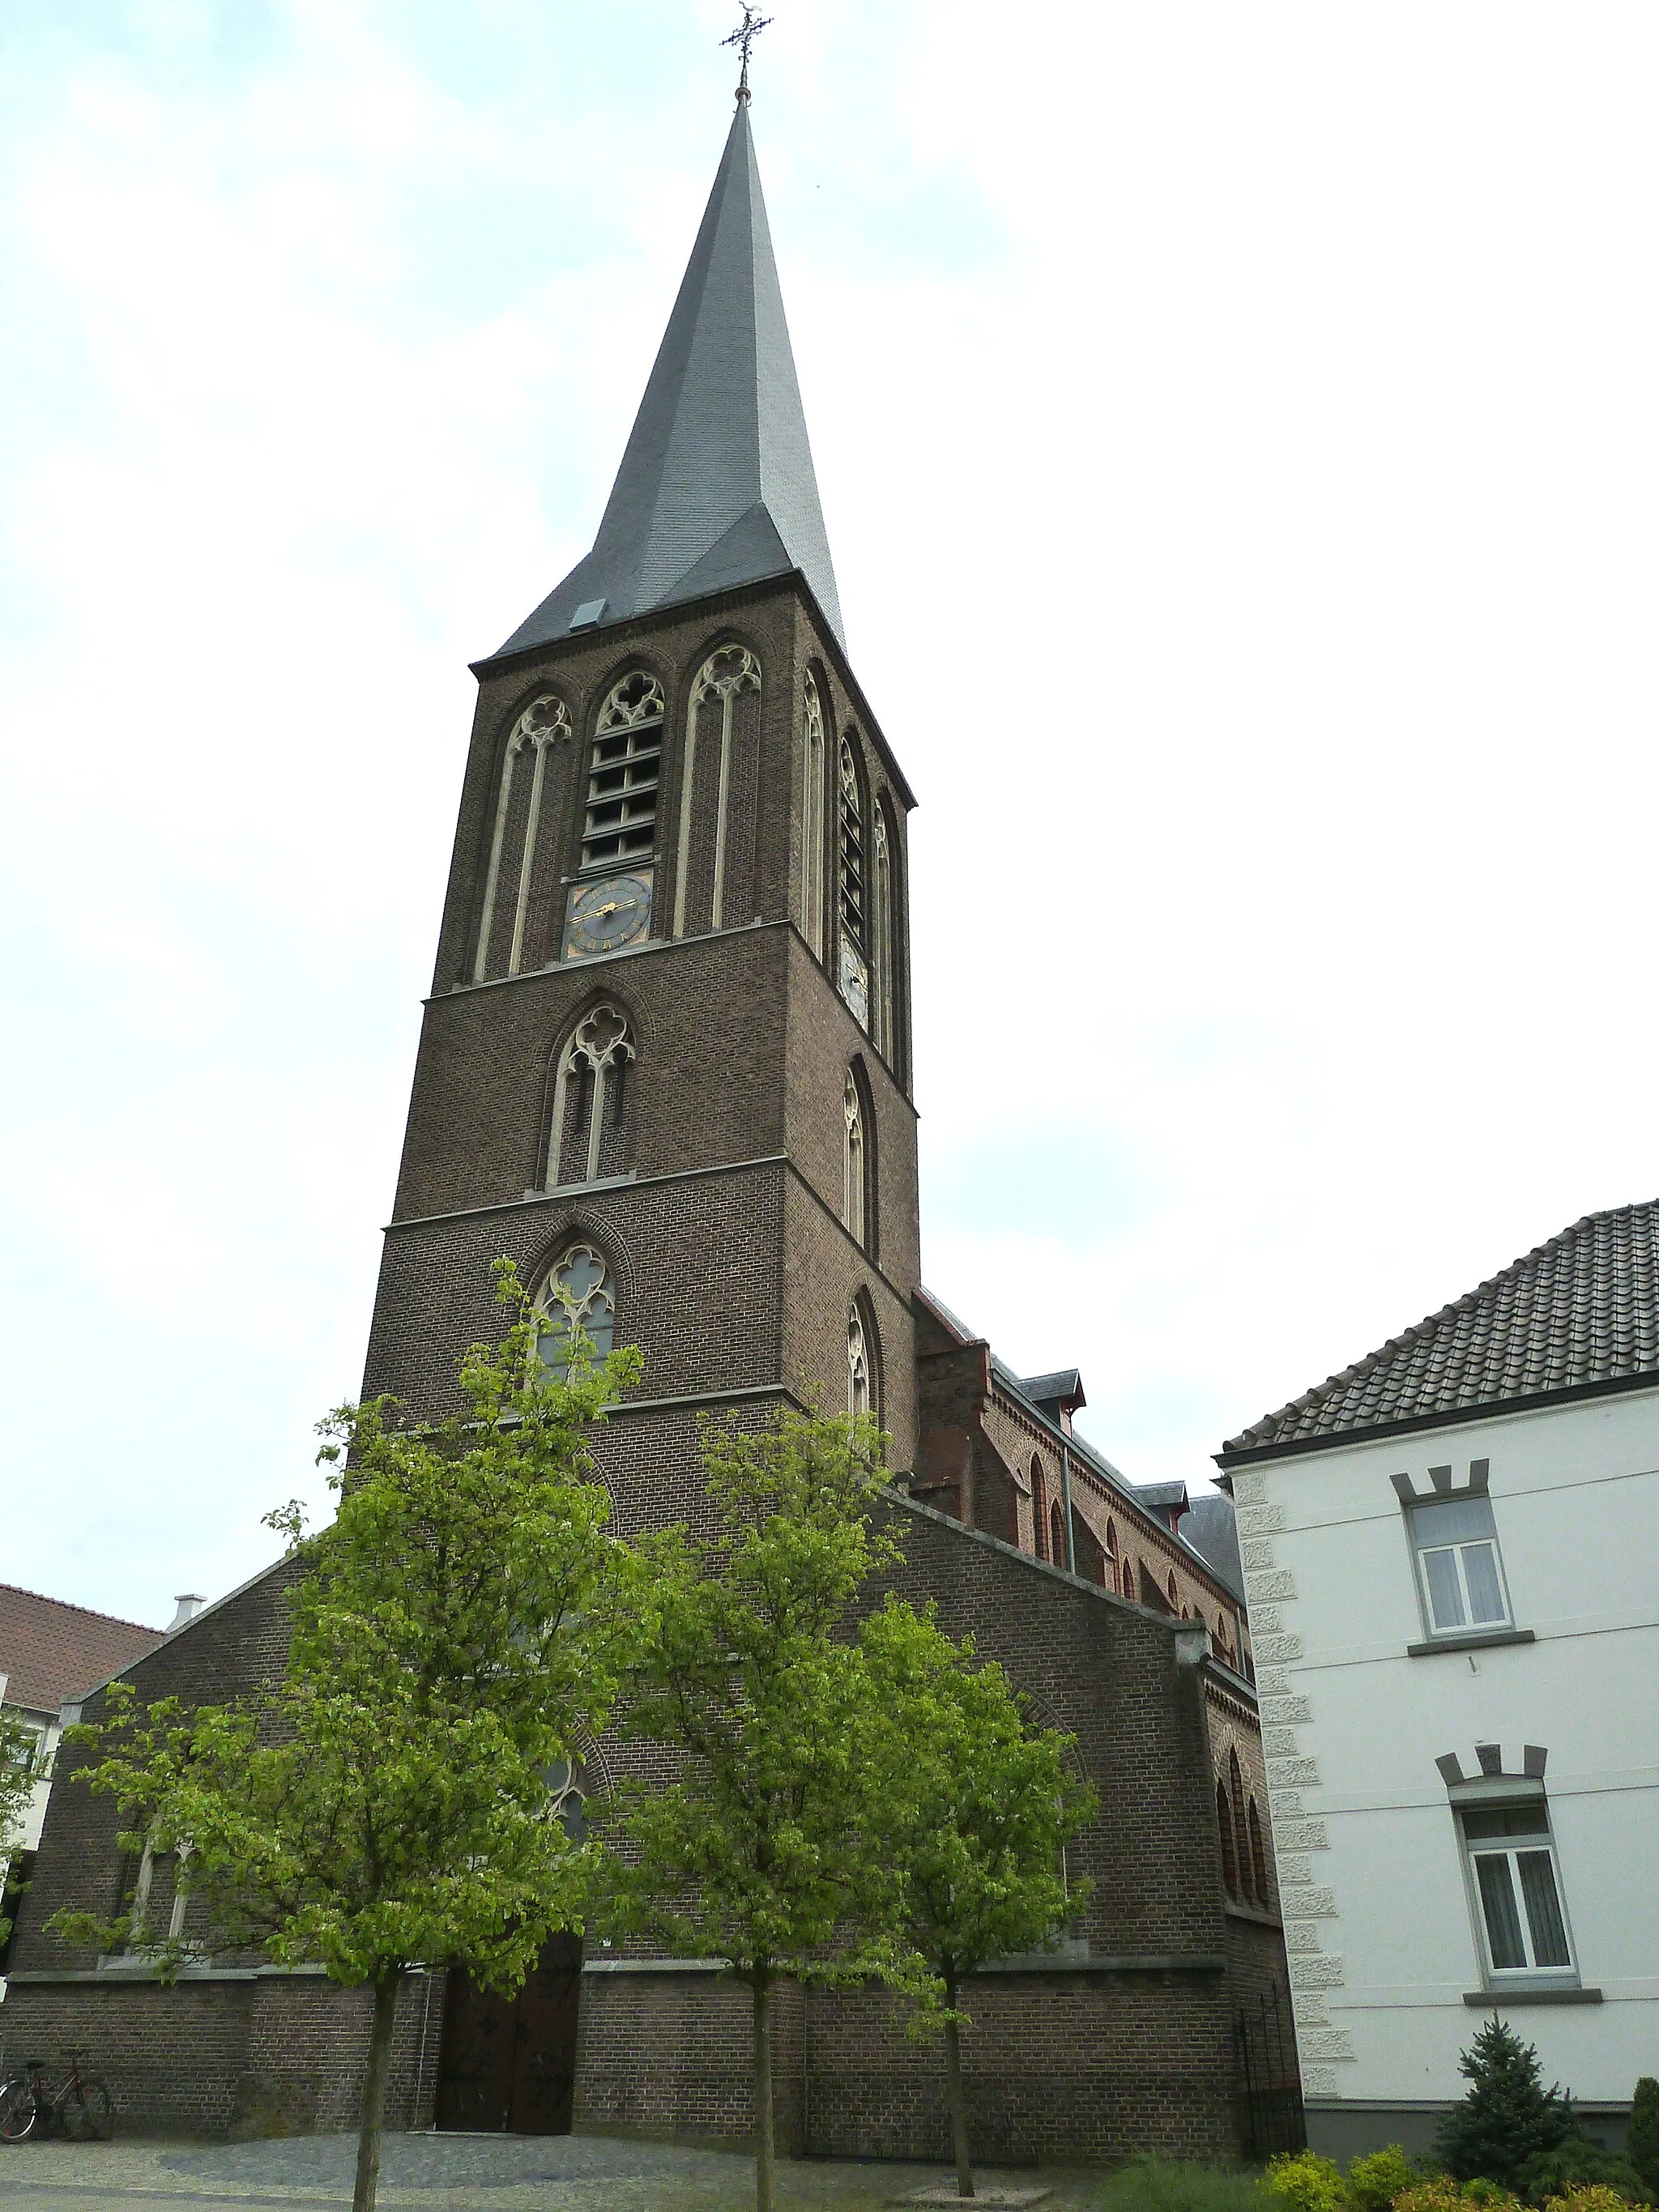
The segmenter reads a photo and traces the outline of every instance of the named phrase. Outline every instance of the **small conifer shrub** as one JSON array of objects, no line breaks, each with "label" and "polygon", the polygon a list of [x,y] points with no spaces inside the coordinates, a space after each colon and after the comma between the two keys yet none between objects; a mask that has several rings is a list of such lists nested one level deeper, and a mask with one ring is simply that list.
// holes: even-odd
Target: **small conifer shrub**
[{"label": "small conifer shrub", "polygon": [[1482,2178],[1513,2191],[1520,2185],[1522,2167],[1537,2154],[1554,2151],[1579,2136],[1579,2130],[1570,2096],[1555,2085],[1543,2089],[1536,2047],[1524,2043],[1496,2014],[1478,2032],[1471,2048],[1460,2057],[1460,2069],[1471,2085],[1463,2100],[1445,2116],[1437,2138],[1437,2151],[1446,2169],[1460,2181]]},{"label": "small conifer shrub", "polygon": [[1644,2075],[1636,2083],[1626,2149],[1626,2156],[1649,2191],[1659,2196],[1659,2080]]}]

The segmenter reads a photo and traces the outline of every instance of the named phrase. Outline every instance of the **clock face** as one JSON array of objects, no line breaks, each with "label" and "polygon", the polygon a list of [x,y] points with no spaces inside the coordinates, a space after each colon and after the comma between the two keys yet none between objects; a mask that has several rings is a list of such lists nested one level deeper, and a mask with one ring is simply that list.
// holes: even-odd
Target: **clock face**
[{"label": "clock face", "polygon": [[573,886],[569,894],[563,956],[567,959],[589,957],[641,941],[648,933],[653,878],[647,870],[612,876]]}]

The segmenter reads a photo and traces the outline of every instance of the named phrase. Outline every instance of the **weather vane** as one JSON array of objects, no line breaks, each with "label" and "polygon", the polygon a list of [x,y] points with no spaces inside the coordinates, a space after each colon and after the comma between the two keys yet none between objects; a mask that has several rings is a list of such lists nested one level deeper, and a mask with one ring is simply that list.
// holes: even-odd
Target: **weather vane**
[{"label": "weather vane", "polygon": [[741,73],[736,97],[740,104],[747,104],[750,97],[749,87],[749,69],[754,41],[773,20],[759,15],[755,7],[744,0],[743,9],[744,20],[740,27],[721,42],[723,46],[738,48],[741,57]]}]

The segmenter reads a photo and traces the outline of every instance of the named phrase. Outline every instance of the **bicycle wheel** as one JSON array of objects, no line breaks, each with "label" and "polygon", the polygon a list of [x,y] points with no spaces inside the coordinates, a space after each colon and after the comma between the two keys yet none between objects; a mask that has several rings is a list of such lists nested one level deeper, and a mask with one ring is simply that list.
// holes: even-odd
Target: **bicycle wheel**
[{"label": "bicycle wheel", "polygon": [[58,2112],[66,2136],[77,2142],[109,2140],[112,2135],[112,2106],[105,2083],[96,2077],[88,2077],[67,2089]]},{"label": "bicycle wheel", "polygon": [[24,2080],[15,2080],[0,2086],[0,2142],[20,2142],[27,2139],[35,2131],[39,2116],[39,2108],[32,2087]]}]

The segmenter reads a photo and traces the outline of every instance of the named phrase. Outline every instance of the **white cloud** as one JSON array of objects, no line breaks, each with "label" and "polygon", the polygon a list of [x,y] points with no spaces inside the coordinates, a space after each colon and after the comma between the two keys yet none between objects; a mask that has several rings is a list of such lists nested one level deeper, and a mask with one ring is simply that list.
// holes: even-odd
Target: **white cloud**
[{"label": "white cloud", "polygon": [[[1652,1194],[1655,1049],[1641,1018],[1655,778],[1656,309],[1645,284],[1659,161],[1644,108],[1659,30],[1634,4],[1567,19],[1540,6],[1049,8],[1030,29],[986,5],[825,1],[781,15],[757,63],[756,126],[855,658],[920,798],[913,890],[927,1278],[1020,1366],[1083,1365],[1093,1433],[1133,1475],[1200,1474],[1218,1439],[1590,1208]],[[4,651],[7,1160],[0,1306],[13,1381],[7,1488],[60,1504],[9,1516],[3,1577],[160,1620],[173,1587],[224,1588],[266,1553],[258,1513],[308,1480],[308,1422],[356,1381],[459,783],[476,656],[501,640],[587,543],[700,212],[726,112],[726,10],[652,0],[605,12],[501,0],[459,21],[380,3],[68,6],[0,33],[0,256],[10,348],[0,375],[0,651]]]}]

